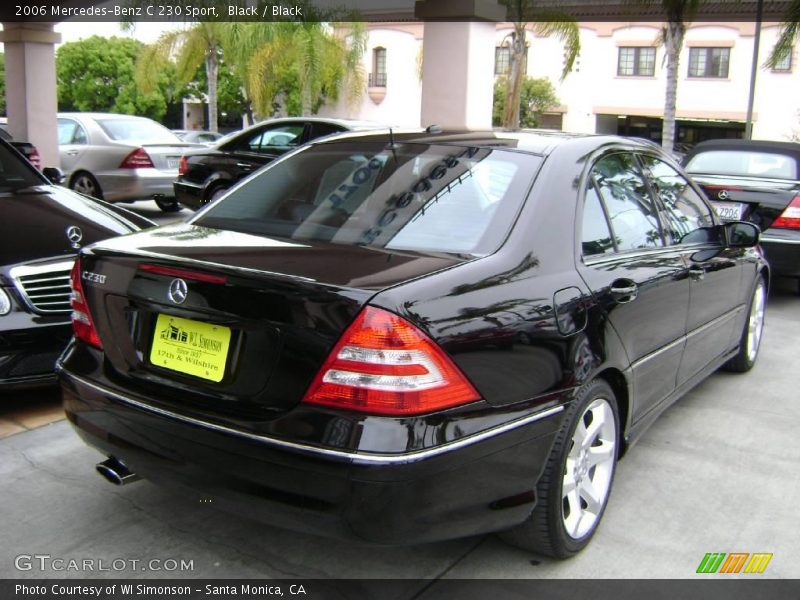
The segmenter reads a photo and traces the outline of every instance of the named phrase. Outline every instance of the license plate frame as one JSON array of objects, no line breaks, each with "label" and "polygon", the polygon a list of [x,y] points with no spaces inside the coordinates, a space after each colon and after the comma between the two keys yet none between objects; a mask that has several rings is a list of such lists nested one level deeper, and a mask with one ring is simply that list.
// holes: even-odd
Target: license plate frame
[{"label": "license plate frame", "polygon": [[718,218],[724,222],[737,221],[741,220],[747,204],[740,202],[728,202],[712,201],[711,204],[714,211]]},{"label": "license plate frame", "polygon": [[229,356],[232,330],[225,326],[159,313],[153,331],[149,360],[152,365],[175,372],[218,383],[224,379]]}]

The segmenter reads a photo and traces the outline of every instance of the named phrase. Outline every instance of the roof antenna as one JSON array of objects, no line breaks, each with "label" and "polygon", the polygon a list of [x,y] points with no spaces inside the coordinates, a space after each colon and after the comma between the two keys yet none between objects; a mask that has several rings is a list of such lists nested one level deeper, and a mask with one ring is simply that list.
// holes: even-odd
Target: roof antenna
[{"label": "roof antenna", "polygon": [[388,147],[392,152],[393,157],[395,161],[396,162],[397,162],[396,149],[396,145],[394,139],[393,132],[391,127],[389,127],[389,134],[390,142],[388,146]]}]

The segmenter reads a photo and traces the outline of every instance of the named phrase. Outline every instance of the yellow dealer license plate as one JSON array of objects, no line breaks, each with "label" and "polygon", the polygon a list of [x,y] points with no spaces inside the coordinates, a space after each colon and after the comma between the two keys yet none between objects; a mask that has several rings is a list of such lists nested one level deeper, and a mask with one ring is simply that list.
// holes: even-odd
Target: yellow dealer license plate
[{"label": "yellow dealer license plate", "polygon": [[231,330],[227,327],[167,315],[159,314],[157,320],[149,361],[154,365],[220,383],[224,376],[231,334]]}]

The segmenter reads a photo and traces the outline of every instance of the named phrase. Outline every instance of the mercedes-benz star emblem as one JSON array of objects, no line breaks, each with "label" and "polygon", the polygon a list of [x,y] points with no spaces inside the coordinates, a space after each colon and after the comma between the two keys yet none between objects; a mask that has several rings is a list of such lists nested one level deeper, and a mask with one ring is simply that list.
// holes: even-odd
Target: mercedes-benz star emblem
[{"label": "mercedes-benz star emblem", "polygon": [[730,196],[728,191],[726,190],[722,190],[717,194],[717,198],[720,200],[727,200]]},{"label": "mercedes-benz star emblem", "polygon": [[76,249],[80,247],[80,243],[83,237],[82,230],[77,226],[73,225],[66,228],[66,235],[71,244],[72,247]]},{"label": "mercedes-benz star emblem", "polygon": [[168,297],[174,304],[182,304],[188,296],[188,290],[186,282],[181,279],[174,279],[170,284],[168,292]]}]

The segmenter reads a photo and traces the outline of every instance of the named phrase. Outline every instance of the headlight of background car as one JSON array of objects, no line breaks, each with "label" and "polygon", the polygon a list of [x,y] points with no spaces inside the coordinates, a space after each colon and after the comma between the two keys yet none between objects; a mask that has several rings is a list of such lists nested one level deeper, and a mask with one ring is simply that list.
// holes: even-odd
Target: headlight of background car
[{"label": "headlight of background car", "polygon": [[5,315],[9,313],[11,309],[11,301],[7,293],[0,287],[0,316]]}]

